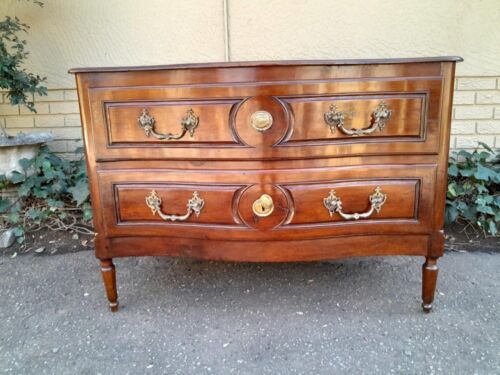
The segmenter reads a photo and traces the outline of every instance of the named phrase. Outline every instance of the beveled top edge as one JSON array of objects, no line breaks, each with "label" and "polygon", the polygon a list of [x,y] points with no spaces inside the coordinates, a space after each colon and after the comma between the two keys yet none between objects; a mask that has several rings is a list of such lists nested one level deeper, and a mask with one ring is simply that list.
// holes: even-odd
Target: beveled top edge
[{"label": "beveled top edge", "polygon": [[326,65],[354,65],[377,64],[397,64],[427,62],[460,62],[464,59],[459,56],[439,56],[435,57],[390,58],[370,59],[325,60],[298,60],[254,61],[222,62],[200,63],[174,64],[170,65],[140,66],[118,67],[101,67],[75,68],[69,69],[68,73],[87,73],[142,71],[166,70],[187,69],[220,68],[255,67],[262,66],[303,66]]}]

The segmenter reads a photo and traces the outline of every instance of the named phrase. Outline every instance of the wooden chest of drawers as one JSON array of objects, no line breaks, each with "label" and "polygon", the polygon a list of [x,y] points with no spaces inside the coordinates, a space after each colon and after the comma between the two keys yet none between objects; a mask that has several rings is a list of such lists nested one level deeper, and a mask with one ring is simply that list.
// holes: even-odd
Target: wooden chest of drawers
[{"label": "wooden chest of drawers", "polygon": [[270,262],[323,260],[352,256],[392,255],[424,255],[422,296],[424,312],[431,309],[437,277],[437,260],[443,253],[443,226],[451,107],[455,64],[461,58],[443,57],[393,60],[276,62],[203,64],[149,67],[73,69],[77,80],[96,231],[96,255],[101,261],[103,278],[111,309],[116,312],[118,305],[113,257],[165,255],[232,261]]}]

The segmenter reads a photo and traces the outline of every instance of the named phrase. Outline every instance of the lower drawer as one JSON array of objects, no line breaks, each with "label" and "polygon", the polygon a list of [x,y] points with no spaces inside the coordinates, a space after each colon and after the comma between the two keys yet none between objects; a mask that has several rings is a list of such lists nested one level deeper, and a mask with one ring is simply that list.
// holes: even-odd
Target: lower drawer
[{"label": "lower drawer", "polygon": [[324,238],[341,235],[354,235],[411,233],[428,234],[431,228],[435,178],[435,166],[411,166],[392,165],[304,170],[248,171],[189,171],[167,170],[129,171],[99,171],[99,181],[103,220],[107,237],[142,236],[159,236],[224,240],[247,240],[256,241]]}]

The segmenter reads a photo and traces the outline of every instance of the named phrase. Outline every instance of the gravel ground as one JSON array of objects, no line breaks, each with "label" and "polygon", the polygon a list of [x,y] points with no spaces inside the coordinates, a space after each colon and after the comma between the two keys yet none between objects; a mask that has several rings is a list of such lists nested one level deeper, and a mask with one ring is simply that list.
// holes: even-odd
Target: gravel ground
[{"label": "gravel ground", "polygon": [[115,260],[121,309],[116,315],[108,312],[97,261],[89,251],[70,254],[52,255],[24,255],[13,259],[0,255],[0,373],[15,374],[319,374],[347,373],[360,374],[500,374],[500,254],[476,253],[449,253],[439,262],[441,269],[434,312],[426,316],[420,310],[420,258],[406,257],[369,258],[305,264],[235,264],[164,258],[128,258]]}]

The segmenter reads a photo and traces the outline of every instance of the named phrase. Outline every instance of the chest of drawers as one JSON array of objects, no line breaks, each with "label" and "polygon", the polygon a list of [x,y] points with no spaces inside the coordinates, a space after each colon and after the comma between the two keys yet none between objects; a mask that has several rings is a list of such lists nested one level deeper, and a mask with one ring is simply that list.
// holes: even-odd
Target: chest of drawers
[{"label": "chest of drawers", "polygon": [[96,257],[100,259],[103,279],[112,312],[118,309],[114,257],[166,255],[230,261],[263,262],[313,261],[355,256],[393,255],[424,256],[422,292],[424,312],[431,310],[438,271],[437,260],[443,253],[443,223],[452,96],[456,57],[352,61],[300,61],[179,65],[148,67],[75,69],[82,120],[96,235]]}]

